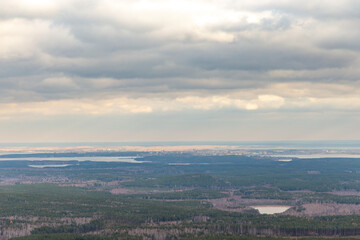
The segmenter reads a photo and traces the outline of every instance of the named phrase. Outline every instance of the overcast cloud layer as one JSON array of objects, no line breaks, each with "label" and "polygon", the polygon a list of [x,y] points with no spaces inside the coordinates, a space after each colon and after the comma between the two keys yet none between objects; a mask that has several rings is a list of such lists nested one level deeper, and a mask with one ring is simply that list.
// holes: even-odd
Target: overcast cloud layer
[{"label": "overcast cloud layer", "polygon": [[[360,0],[314,0],[310,1],[286,0],[201,0],[184,1],[158,0],[147,1],[129,0],[14,0],[10,1],[0,0],[0,113],[1,129],[7,133],[1,141],[6,142],[11,135],[10,141],[35,141],[90,140],[91,136],[101,136],[102,129],[92,132],[93,122],[81,124],[82,129],[76,137],[72,128],[65,129],[71,137],[58,136],[31,138],[33,132],[29,130],[28,137],[18,139],[17,126],[27,121],[34,121],[28,129],[36,129],[45,121],[50,127],[42,132],[54,130],[60,120],[100,118],[110,128],[117,124],[108,119],[125,117],[134,124],[139,123],[145,135],[118,131],[108,138],[102,136],[102,140],[219,140],[215,136],[223,140],[304,139],[356,139],[360,132],[346,130],[358,122],[360,114]],[[263,130],[272,122],[291,122],[295,113],[300,113],[307,125],[295,124],[299,132],[294,131],[291,137],[287,133],[294,125],[281,124],[269,132]],[[188,119],[202,119],[203,127],[215,128],[209,117],[217,120],[216,130],[204,130],[195,136],[186,135],[179,125],[186,126],[190,133],[200,126]],[[166,125],[166,116],[177,116],[178,125],[157,131],[157,139],[150,138],[156,132],[149,129]],[[321,131],[311,136],[319,122],[326,122]],[[149,128],[144,131],[143,118],[149,118]],[[249,133],[248,129],[262,129],[260,133]],[[252,121],[262,113],[263,122]],[[124,120],[120,124],[126,129],[130,124]],[[233,126],[237,135],[231,130],[229,126]],[[347,126],[340,127],[344,122],[348,122]]]}]

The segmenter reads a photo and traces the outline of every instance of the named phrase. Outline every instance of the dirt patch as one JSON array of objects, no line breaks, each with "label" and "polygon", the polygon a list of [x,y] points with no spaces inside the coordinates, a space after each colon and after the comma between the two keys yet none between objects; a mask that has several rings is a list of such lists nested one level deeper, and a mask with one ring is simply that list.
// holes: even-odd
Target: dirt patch
[{"label": "dirt patch", "polygon": [[147,191],[141,191],[133,190],[125,188],[113,188],[115,189],[111,189],[110,192],[113,194],[134,194],[147,193]]},{"label": "dirt patch", "polygon": [[346,204],[328,203],[324,204],[316,203],[310,203],[308,204],[303,204],[301,210],[302,211],[297,211],[293,208],[290,209],[283,213],[284,215],[305,216],[322,216],[343,215],[347,215],[360,214],[360,207],[359,205],[351,204]]},{"label": "dirt patch", "polygon": [[[284,215],[302,216],[306,216],[310,217],[315,216],[324,216],[343,215],[347,215],[360,214],[360,205],[350,204],[324,203],[309,203],[303,205],[291,208],[283,213],[280,213]],[[214,208],[225,211],[236,212],[241,212],[248,211],[252,209],[250,206],[257,205],[288,205],[292,206],[296,203],[293,202],[277,200],[267,199],[244,199],[239,196],[232,196],[227,198],[213,199],[207,199],[206,201],[212,204]]]},{"label": "dirt patch", "polygon": [[327,192],[330,194],[338,195],[343,196],[360,196],[360,192],[356,191],[335,191],[331,192]]},{"label": "dirt patch", "polygon": [[177,192],[181,191],[180,192],[185,190],[189,190],[190,189],[178,190],[137,190],[125,188],[115,188],[110,190],[110,192],[113,194],[145,194],[160,193],[164,193]]},{"label": "dirt patch", "polygon": [[211,203],[212,204],[214,208],[225,211],[237,212],[241,212],[249,210],[253,210],[254,209],[249,206],[256,205],[282,205],[287,204],[289,203],[281,200],[267,199],[245,199],[235,195],[227,198],[211,199],[207,199],[206,201]]}]

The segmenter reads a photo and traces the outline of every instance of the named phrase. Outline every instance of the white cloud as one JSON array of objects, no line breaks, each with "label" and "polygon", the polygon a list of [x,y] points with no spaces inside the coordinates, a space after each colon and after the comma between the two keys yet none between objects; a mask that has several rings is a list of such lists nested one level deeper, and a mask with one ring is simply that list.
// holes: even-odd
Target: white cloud
[{"label": "white cloud", "polygon": [[17,116],[25,117],[34,116],[91,115],[125,115],[144,114],[164,112],[175,112],[199,110],[204,111],[217,111],[227,109],[234,111],[256,111],[276,112],[280,109],[286,110],[293,109],[303,110],[340,111],[356,110],[360,108],[360,97],[338,97],[324,98],[306,97],[286,98],[275,95],[259,95],[252,98],[245,99],[217,95],[218,96],[206,97],[190,96],[173,99],[159,98],[131,98],[123,97],[103,99],[90,99],[86,98],[63,100],[55,100],[40,102],[4,103],[0,104],[0,114],[1,118],[9,118]]},{"label": "white cloud", "polygon": [[287,110],[323,108],[328,109],[358,109],[360,70],[358,17],[351,15],[360,5],[353,1],[317,0],[309,2],[274,0],[243,1],[217,0],[213,1],[201,0],[188,1],[162,0],[107,0],[103,1],[63,0],[15,0],[0,2],[0,87],[1,115],[32,114],[126,114],[159,112],[163,111],[210,110],[228,109],[237,110]]}]

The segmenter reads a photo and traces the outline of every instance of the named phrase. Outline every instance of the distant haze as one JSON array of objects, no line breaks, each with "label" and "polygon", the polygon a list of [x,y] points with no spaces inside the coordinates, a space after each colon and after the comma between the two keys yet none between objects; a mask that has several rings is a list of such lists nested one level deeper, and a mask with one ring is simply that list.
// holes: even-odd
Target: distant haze
[{"label": "distant haze", "polygon": [[189,141],[255,141],[278,140],[360,140],[360,1],[348,0],[315,0],[311,1],[255,0],[232,1],[228,0],[194,0],[190,1],[156,0],[90,0],[14,0],[0,2],[0,142],[104,142]]}]

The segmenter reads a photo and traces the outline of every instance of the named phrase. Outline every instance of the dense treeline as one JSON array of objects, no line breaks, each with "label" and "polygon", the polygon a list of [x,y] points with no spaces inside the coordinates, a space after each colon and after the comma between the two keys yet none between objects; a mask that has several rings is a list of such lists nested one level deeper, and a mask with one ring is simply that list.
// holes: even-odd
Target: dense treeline
[{"label": "dense treeline", "polygon": [[[87,235],[75,234],[33,234],[35,235],[27,236],[23,237],[13,238],[13,240],[110,240],[115,239],[115,238],[108,236]],[[138,238],[132,238],[135,240],[140,239]],[[126,238],[128,239],[130,240],[130,238]]]},{"label": "dense treeline", "polygon": [[[139,164],[104,162],[100,163],[71,161],[68,167],[60,169],[32,169],[29,164],[46,164],[41,161],[26,161],[0,162],[1,179],[9,178],[37,180],[60,179],[61,183],[87,183],[82,187],[61,187],[56,184],[20,184],[9,186],[0,186],[0,202],[1,234],[10,228],[21,230],[34,223],[33,216],[37,217],[36,228],[32,230],[32,236],[23,239],[104,239],[89,235],[94,233],[106,235],[110,239],[130,239],[137,235],[157,239],[155,236],[160,235],[171,239],[177,237],[192,239],[198,238],[207,239],[248,239],[242,235],[261,236],[279,236],[283,237],[312,236],[349,236],[360,235],[360,216],[352,215],[347,216],[305,217],[261,215],[257,213],[231,213],[214,209],[205,199],[226,198],[233,193],[245,199],[277,199],[300,205],[304,203],[333,203],[360,204],[360,196],[341,196],[328,193],[335,190],[360,190],[360,161],[356,159],[296,159],[291,162],[278,162],[271,159],[241,156],[195,156],[188,154],[172,154],[146,157],[142,160],[150,162]],[[112,195],[107,190],[124,187],[134,191],[129,194]],[[75,218],[87,218],[93,220],[85,223],[76,223]],[[290,190],[309,190],[313,192],[290,192]],[[154,190],[177,190],[172,192],[158,192]],[[61,156],[46,154],[41,156]],[[64,163],[63,161],[50,163]]]},{"label": "dense treeline", "polygon": [[73,224],[71,225],[63,225],[56,227],[45,226],[38,228],[34,229],[31,233],[32,234],[44,234],[65,233],[86,233],[99,230],[104,229],[105,225],[104,221],[99,219],[97,219],[88,223],[80,225]]},{"label": "dense treeline", "polygon": [[131,187],[146,187],[165,188],[169,188],[176,189],[176,188],[191,187],[212,188],[219,189],[229,187],[229,184],[225,180],[218,177],[202,174],[186,174],[182,175],[170,176],[159,177],[158,179],[144,180],[140,180],[132,182],[126,182],[121,185]]},{"label": "dense treeline", "polygon": [[[12,216],[45,216],[44,221],[49,218],[60,218],[66,216],[70,219],[79,216],[89,216],[95,219],[89,223],[52,226],[46,225],[35,229],[31,232],[37,235],[66,233],[79,234],[94,232],[102,232],[108,229],[113,229],[109,233],[123,230],[128,231],[132,229],[153,227],[165,222],[178,222],[169,229],[176,229],[180,232],[186,229],[195,229],[211,235],[225,233],[232,235],[242,235],[246,234],[257,235],[296,236],[349,236],[360,235],[360,215],[316,217],[311,218],[288,216],[280,216],[223,212],[219,210],[212,209],[209,204],[196,201],[185,201],[169,202],[138,199],[130,199],[113,195],[103,192],[91,192],[72,187],[60,187],[49,184],[33,185],[17,185],[9,187],[0,187],[2,194],[0,199],[1,209],[1,217]],[[11,225],[22,224],[21,220],[12,220]],[[11,192],[11,198],[4,197]]]},{"label": "dense treeline", "polygon": [[[201,237],[202,236],[184,238],[184,240],[220,240],[218,239],[225,240],[290,240],[294,239],[292,236],[292,238],[286,237],[281,237],[261,236],[252,236],[254,235],[248,236],[237,236],[225,234],[216,234],[203,237],[205,236]],[[324,239],[333,240],[350,240],[359,239],[355,237],[329,237],[331,238],[325,237],[303,237],[305,238],[300,237],[296,237],[295,239],[298,240],[326,240]]]},{"label": "dense treeline", "polygon": [[213,199],[227,197],[230,195],[217,190],[195,189],[191,190],[188,190],[172,192],[155,193],[147,194],[137,194],[127,195],[127,197],[131,198],[150,199],[175,200],[196,199]]},{"label": "dense treeline", "polygon": [[[171,154],[158,156],[148,156],[140,159],[147,162],[141,164],[112,162],[94,162],[88,161],[84,162],[72,161],[68,162],[60,161],[0,161],[0,176],[15,177],[19,175],[37,177],[58,177],[76,180],[95,180],[109,182],[116,180],[131,179],[135,181],[122,184],[127,187],[137,187],[160,188],[195,187],[209,189],[230,189],[254,186],[270,185],[284,191],[305,190],[320,192],[328,192],[334,190],[360,190],[360,186],[357,182],[360,176],[360,161],[356,159],[295,159],[290,162],[279,162],[272,159],[241,156],[195,156],[188,154]],[[29,165],[54,164],[64,164],[65,162],[71,165],[65,168],[39,169],[30,168]],[[120,155],[123,153],[112,153],[81,153],[85,155],[107,155],[116,154]],[[40,156],[55,157],[63,156],[52,153],[45,153]],[[16,159],[21,157],[17,154]]]},{"label": "dense treeline", "polygon": [[242,196],[242,198],[253,199],[277,199],[290,201],[290,200],[294,201],[298,204],[309,203],[331,203],[352,204],[360,204],[360,196],[354,196],[350,195],[346,196],[337,195],[329,193],[305,192],[291,192],[281,191],[277,188],[259,187],[253,188],[246,188],[237,191],[233,194]]}]

